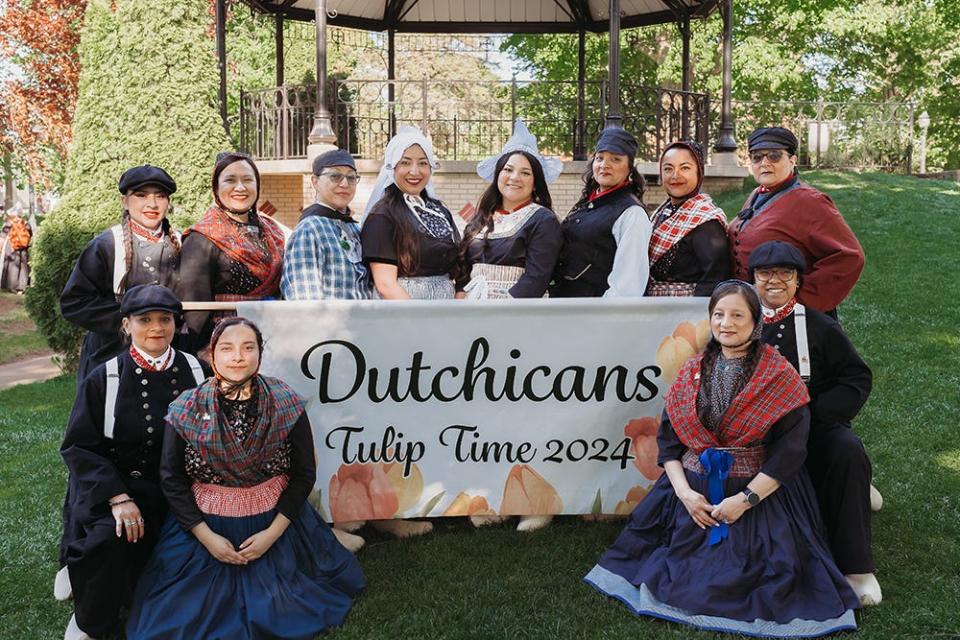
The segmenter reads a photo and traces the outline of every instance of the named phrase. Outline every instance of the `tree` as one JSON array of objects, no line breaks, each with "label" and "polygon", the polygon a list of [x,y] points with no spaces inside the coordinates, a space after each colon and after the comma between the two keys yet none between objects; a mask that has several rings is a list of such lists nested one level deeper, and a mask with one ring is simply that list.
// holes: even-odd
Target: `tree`
[{"label": "tree", "polygon": [[22,0],[3,0],[0,10],[0,55],[6,58],[15,70],[0,86],[0,146],[18,157],[34,183],[50,187],[58,164],[65,158],[71,137],[72,114],[76,102],[79,67],[77,48],[86,0],[48,0],[44,2],[26,2]]},{"label": "tree", "polygon": [[61,353],[67,365],[75,364],[81,331],[60,317],[58,297],[82,247],[97,233],[118,221],[121,213],[116,183],[123,171],[132,166],[149,163],[164,167],[177,180],[178,190],[174,197],[173,226],[180,228],[197,218],[210,203],[209,175],[217,152],[230,147],[219,120],[217,104],[217,76],[214,43],[205,33],[207,0],[180,0],[175,3],[129,0],[89,0],[79,50],[82,69],[73,128],[73,143],[67,161],[64,200],[42,225],[33,255],[35,286],[28,291],[26,306],[53,349]]}]

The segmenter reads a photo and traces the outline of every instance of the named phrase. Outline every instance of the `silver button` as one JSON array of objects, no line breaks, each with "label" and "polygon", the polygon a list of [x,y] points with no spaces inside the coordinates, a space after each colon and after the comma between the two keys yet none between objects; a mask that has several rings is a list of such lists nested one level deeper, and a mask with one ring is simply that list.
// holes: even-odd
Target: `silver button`
[{"label": "silver button", "polygon": [[154,432],[154,428],[151,426],[146,428],[147,433],[151,434]]},{"label": "silver button", "polygon": [[149,414],[145,416],[145,420],[147,421],[151,421],[152,419],[152,415]]},{"label": "silver button", "polygon": [[171,382],[172,385],[176,385],[177,384],[177,380],[176,379],[172,379]]},{"label": "silver button", "polygon": [[142,374],[142,368],[138,367],[135,369],[135,373],[138,374]]},{"label": "silver button", "polygon": [[781,324],[779,326],[780,329],[784,329],[785,327],[785,325]]},{"label": "silver button", "polygon": [[171,370],[172,370],[173,373],[177,373],[178,371],[179,370],[177,366],[173,366]]},{"label": "silver button", "polygon": [[150,272],[154,272],[155,270],[155,268],[154,267],[150,267],[149,270]]},{"label": "silver button", "polygon": [[152,259],[152,257],[148,256],[149,257],[145,257],[145,261],[148,262],[150,262]]},{"label": "silver button", "polygon": [[774,348],[779,351],[779,345],[774,345]]},{"label": "silver button", "polygon": [[141,380],[141,382],[142,385],[147,385],[148,383],[149,382],[145,379]]},{"label": "silver button", "polygon": [[173,390],[173,395],[179,395],[179,390]]},{"label": "silver button", "polygon": [[149,405],[148,403],[144,403],[142,406],[143,409],[149,409]]},{"label": "silver button", "polygon": [[150,266],[149,263],[144,261],[140,264],[144,267],[148,267]]},{"label": "silver button", "polygon": [[153,443],[152,439],[148,439],[146,442],[147,447],[148,446],[152,446],[153,444]]},{"label": "silver button", "polygon": [[135,478],[140,478],[142,477],[142,473],[140,471],[134,470],[129,473],[130,477]]},{"label": "silver button", "polygon": [[780,333],[778,333],[777,336],[778,338],[782,338],[784,336]]},{"label": "silver button", "polygon": [[148,397],[148,393],[147,391],[143,391],[141,394],[143,398],[144,398]]}]

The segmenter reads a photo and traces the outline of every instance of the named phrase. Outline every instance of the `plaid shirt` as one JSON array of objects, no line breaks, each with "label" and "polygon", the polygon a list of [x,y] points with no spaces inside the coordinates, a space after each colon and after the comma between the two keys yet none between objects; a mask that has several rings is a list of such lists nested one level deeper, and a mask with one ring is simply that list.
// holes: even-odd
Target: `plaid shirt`
[{"label": "plaid shirt", "polygon": [[298,224],[287,243],[281,282],[281,290],[286,300],[362,299],[374,298],[368,268],[362,263],[359,226],[355,221],[348,222],[317,215],[305,218]]}]

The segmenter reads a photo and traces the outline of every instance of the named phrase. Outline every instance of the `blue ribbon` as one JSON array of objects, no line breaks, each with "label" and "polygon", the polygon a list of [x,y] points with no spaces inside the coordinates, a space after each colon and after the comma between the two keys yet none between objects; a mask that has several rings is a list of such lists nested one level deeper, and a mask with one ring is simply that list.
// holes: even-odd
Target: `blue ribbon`
[{"label": "blue ribbon", "polygon": [[[699,460],[707,475],[708,485],[708,497],[711,504],[717,505],[724,500],[724,482],[728,476],[734,457],[728,452],[709,448],[701,453]],[[713,545],[719,543],[728,536],[728,524],[720,522],[717,526],[710,528],[708,545]]]}]

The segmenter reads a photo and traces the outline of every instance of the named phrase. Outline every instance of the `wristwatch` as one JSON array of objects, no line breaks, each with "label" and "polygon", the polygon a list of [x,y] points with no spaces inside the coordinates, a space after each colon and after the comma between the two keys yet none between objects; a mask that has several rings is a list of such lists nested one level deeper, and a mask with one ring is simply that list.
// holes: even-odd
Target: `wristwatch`
[{"label": "wristwatch", "polygon": [[745,501],[751,507],[758,505],[761,499],[759,495],[748,488],[745,488],[742,493],[743,493]]}]

